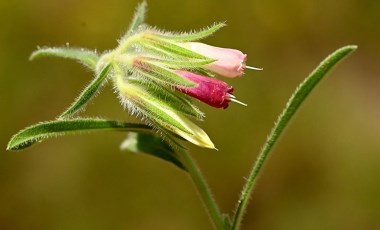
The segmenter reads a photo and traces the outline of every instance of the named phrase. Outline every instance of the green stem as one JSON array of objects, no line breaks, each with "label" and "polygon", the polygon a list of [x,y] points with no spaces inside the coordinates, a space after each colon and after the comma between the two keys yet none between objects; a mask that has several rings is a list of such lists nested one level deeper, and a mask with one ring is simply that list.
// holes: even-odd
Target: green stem
[{"label": "green stem", "polygon": [[357,48],[356,46],[346,46],[337,50],[326,58],[299,86],[289,100],[285,108],[279,117],[259,154],[245,185],[241,193],[241,196],[238,202],[237,207],[233,221],[232,230],[237,230],[240,226],[252,192],[257,179],[257,177],[261,169],[271,150],[288,123],[303,102],[312,90],[333,66]]},{"label": "green stem", "polygon": [[225,230],[228,228],[225,224],[224,219],[211,193],[210,189],[200,170],[191,156],[186,151],[182,151],[178,154],[181,162],[189,172],[190,176],[194,183],[208,212],[217,230]]}]

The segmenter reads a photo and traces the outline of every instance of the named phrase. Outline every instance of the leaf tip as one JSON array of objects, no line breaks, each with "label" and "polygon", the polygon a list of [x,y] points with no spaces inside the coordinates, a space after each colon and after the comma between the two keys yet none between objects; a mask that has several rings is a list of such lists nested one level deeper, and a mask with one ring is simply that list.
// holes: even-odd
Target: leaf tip
[{"label": "leaf tip", "polygon": [[13,152],[22,150],[29,147],[35,143],[37,141],[38,141],[37,139],[33,141],[33,140],[26,141],[22,142],[19,143],[17,139],[19,138],[19,134],[23,132],[21,130],[20,132],[14,135],[10,140],[7,145],[6,150],[7,151],[13,151]]},{"label": "leaf tip", "polygon": [[147,4],[147,2],[148,1],[144,0],[139,4],[139,8],[140,7],[146,8]]},{"label": "leaf tip", "polygon": [[354,50],[358,48],[358,45],[349,45],[346,47],[352,48],[350,49]]},{"label": "leaf tip", "polygon": [[40,50],[39,49],[34,51],[33,51],[29,57],[29,61],[31,61],[35,60]]},{"label": "leaf tip", "polygon": [[14,142],[13,144],[15,136],[12,136],[7,145],[6,150],[7,151],[13,151],[17,150],[17,148],[14,144]]},{"label": "leaf tip", "polygon": [[342,47],[351,51],[351,52],[356,50],[358,47],[357,45],[348,45],[344,47]]},{"label": "leaf tip", "polygon": [[6,151],[18,151],[23,149],[31,145],[31,144],[24,143],[24,145],[18,144],[13,143],[13,136],[12,138],[9,142],[6,148]]},{"label": "leaf tip", "polygon": [[338,50],[345,51],[348,53],[350,53],[356,50],[358,47],[357,45],[347,45],[343,47]]}]

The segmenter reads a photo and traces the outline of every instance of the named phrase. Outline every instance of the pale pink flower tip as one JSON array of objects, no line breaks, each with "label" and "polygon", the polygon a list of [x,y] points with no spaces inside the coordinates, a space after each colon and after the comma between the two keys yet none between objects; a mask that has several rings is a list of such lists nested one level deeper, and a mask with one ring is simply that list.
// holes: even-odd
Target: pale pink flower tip
[{"label": "pale pink flower tip", "polygon": [[185,44],[193,51],[201,54],[209,58],[217,60],[216,61],[206,65],[205,68],[222,76],[233,78],[239,77],[243,75],[246,67],[246,63],[247,55],[238,50],[234,49],[216,47],[201,43],[195,42],[190,42]]}]

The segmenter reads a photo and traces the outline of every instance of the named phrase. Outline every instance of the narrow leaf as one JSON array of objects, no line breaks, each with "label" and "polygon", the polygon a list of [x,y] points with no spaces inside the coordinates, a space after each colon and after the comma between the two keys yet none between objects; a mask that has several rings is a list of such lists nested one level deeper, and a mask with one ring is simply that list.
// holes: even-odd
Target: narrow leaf
[{"label": "narrow leaf", "polygon": [[145,0],[139,4],[136,9],[131,23],[128,30],[127,31],[123,36],[121,40],[122,41],[123,41],[132,35],[138,30],[139,26],[143,24],[144,23],[147,5],[146,1]]},{"label": "narrow leaf", "polygon": [[84,49],[73,48],[63,47],[53,47],[51,48],[42,48],[35,51],[31,54],[30,59],[30,60],[34,60],[38,58],[52,56],[65,58],[77,60],[78,61],[90,69],[94,71],[96,70],[96,65],[98,61],[99,57],[96,53],[96,52]]},{"label": "narrow leaf", "polygon": [[179,160],[174,149],[164,140],[160,137],[156,135],[149,133],[140,133],[130,132],[127,137],[121,145],[121,150],[128,150],[136,153],[140,152],[154,156],[171,163],[183,170],[187,171],[184,166]]},{"label": "narrow leaf", "polygon": [[85,88],[70,107],[58,117],[62,119],[72,116],[76,113],[82,110],[85,106],[96,94],[100,89],[106,80],[110,69],[110,63],[103,68],[103,69]]},{"label": "narrow leaf", "polygon": [[178,33],[158,35],[159,36],[163,37],[161,38],[169,39],[173,41],[180,42],[187,42],[200,40],[205,38],[211,35],[226,25],[225,23],[216,23],[213,25],[208,27],[197,32],[189,32],[178,34]]},{"label": "narrow leaf", "polygon": [[50,121],[44,122],[28,127],[14,135],[8,143],[7,150],[11,150],[14,151],[23,149],[30,146],[35,143],[41,140],[46,139],[51,137],[60,136],[73,133],[78,133],[86,131],[124,131],[122,132],[131,131],[150,131],[151,129],[149,126],[141,124],[137,124],[115,121],[102,119],[90,118],[81,118],[79,119]]},{"label": "narrow leaf", "polygon": [[271,150],[293,116],[298,110],[300,106],[310,93],[320,81],[336,64],[349,54],[355,50],[357,46],[352,45],[340,48],[323,60],[315,70],[309,74],[309,75],[297,88],[289,100],[284,109],[278,118],[262,149],[261,150],[243,189],[237,207],[233,221],[232,230],[238,230],[240,227],[246,208],[247,208],[249,199],[254,187],[257,177],[265,162]]}]

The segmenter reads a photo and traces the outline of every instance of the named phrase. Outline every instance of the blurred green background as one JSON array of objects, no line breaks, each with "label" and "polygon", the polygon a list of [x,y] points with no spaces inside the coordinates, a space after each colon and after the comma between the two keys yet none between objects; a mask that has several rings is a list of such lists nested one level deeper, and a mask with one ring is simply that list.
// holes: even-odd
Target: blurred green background
[{"label": "blurred green background", "polygon": [[[243,78],[227,81],[235,87],[235,96],[249,104],[246,108],[233,103],[227,110],[219,110],[201,105],[208,118],[201,125],[208,133],[220,151],[214,151],[191,146],[191,150],[205,175],[223,212],[231,212],[250,168],[274,121],[295,88],[324,57],[342,45],[355,44],[360,48],[336,68],[312,93],[278,143],[265,167],[255,190],[242,229],[380,229],[380,79],[380,0],[309,1],[299,0],[268,0],[226,1],[210,0],[156,1],[150,0],[147,23],[169,30],[183,31],[200,28],[218,21],[226,21],[229,26],[204,41],[212,45],[237,48],[248,54],[248,64],[265,68],[262,72],[247,71]],[[92,77],[91,73],[72,61],[52,58],[29,62],[28,57],[37,46],[64,46],[67,42],[74,47],[85,47],[102,51],[113,48],[127,26],[138,1],[116,0],[101,1],[87,0],[26,0],[12,1],[0,0],[0,103],[1,107],[0,160],[0,229],[208,229],[212,227],[188,176],[171,165],[149,156],[118,151],[125,134],[118,133],[96,133],[52,139],[21,152],[6,152],[5,148],[10,136],[23,128],[40,121],[51,120],[68,106]],[[107,87],[88,107],[86,115],[127,120],[131,119],[118,103],[111,87]]]}]

